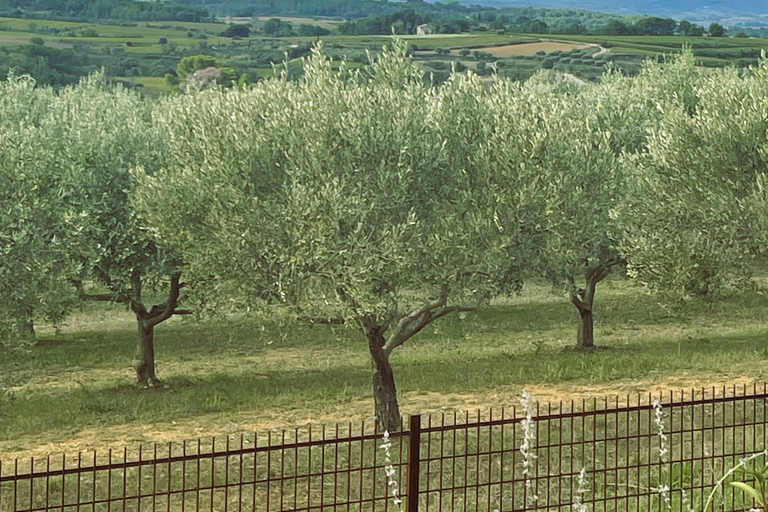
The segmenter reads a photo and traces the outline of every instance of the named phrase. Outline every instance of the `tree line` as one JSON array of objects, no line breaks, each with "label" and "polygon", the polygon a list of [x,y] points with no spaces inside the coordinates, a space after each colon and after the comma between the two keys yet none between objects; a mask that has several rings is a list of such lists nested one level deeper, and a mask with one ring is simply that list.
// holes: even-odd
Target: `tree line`
[{"label": "tree line", "polygon": [[0,0],[0,15],[14,17],[24,17],[65,20],[72,21],[85,21],[99,19],[125,20],[136,21],[177,21],[196,22],[213,20],[208,11],[197,4],[189,6],[173,2],[145,2],[133,0]]},{"label": "tree line", "polygon": [[0,254],[0,339],[5,347],[34,342],[34,321],[62,322],[82,301],[99,300],[123,304],[135,315],[139,332],[135,365],[138,383],[156,386],[154,328],[177,313],[215,313],[232,304],[314,323],[348,323],[358,330],[371,355],[376,418],[381,429],[397,429],[399,413],[391,356],[424,328],[446,316],[476,310],[490,300],[519,292],[527,280],[547,278],[569,299],[578,315],[576,345],[585,351],[594,347],[593,312],[600,282],[612,273],[625,274],[669,301],[716,300],[724,289],[749,281],[750,269],[763,262],[768,250],[768,61],[748,70],[697,68],[690,50],[664,64],[649,61],[634,79],[608,70],[600,83],[581,85],[544,71],[523,83],[498,80],[489,90],[476,74],[454,74],[440,87],[427,86],[402,41],[396,41],[362,70],[334,69],[319,45],[305,61],[303,78],[294,82],[284,75],[251,85],[146,101],[95,74],[59,91],[37,86],[29,78],[12,76],[0,86]]}]

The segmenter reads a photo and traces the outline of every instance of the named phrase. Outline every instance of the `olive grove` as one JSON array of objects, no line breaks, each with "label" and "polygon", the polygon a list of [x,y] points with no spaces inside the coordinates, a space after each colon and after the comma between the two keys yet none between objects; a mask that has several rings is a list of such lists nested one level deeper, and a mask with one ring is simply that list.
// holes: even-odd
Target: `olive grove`
[{"label": "olive grove", "polygon": [[[519,226],[503,229],[494,213],[503,201],[507,210],[519,208],[529,198],[524,194],[508,195],[506,186],[487,168],[472,162],[492,129],[493,111],[478,112],[483,84],[473,76],[458,77],[442,89],[424,89],[421,74],[398,44],[382,54],[369,73],[347,79],[334,71],[318,49],[306,63],[304,77],[299,83],[269,82],[251,89],[173,100],[157,114],[170,129],[173,161],[155,176],[145,175],[141,204],[158,229],[202,273],[241,281],[251,303],[287,305],[300,317],[352,320],[366,340],[371,354],[377,422],[382,429],[399,429],[400,415],[390,354],[429,324],[452,313],[472,310],[506,286],[510,255],[519,248]],[[209,122],[196,130],[202,116]]]},{"label": "olive grove", "polygon": [[700,296],[714,300],[728,284],[748,282],[750,270],[768,255],[768,66],[764,60],[750,71],[698,69],[689,50],[663,64],[650,62],[635,79],[608,70],[600,83],[578,85],[543,72],[524,83],[497,80],[487,85],[477,75],[455,73],[440,87],[429,86],[402,42],[397,40],[365,69],[335,68],[318,45],[304,62],[303,78],[295,82],[285,75],[249,86],[208,90],[150,100],[112,85],[99,73],[60,91],[36,87],[28,79],[12,78],[0,85],[0,255],[0,341],[32,339],[35,318],[61,322],[79,301],[104,300],[124,304],[136,317],[139,333],[135,370],[139,384],[159,384],[154,357],[154,328],[180,310],[183,298],[204,313],[260,311],[296,321],[348,324],[369,349],[377,425],[383,430],[399,429],[400,415],[393,354],[432,323],[519,291],[527,280],[548,280],[576,306],[578,348],[593,348],[597,287],[611,272],[624,273],[664,297]]}]

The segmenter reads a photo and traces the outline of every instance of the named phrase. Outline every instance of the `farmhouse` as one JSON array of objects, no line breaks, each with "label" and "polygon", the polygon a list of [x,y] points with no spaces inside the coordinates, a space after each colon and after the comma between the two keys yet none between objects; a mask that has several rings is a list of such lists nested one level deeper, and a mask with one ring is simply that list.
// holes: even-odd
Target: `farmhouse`
[{"label": "farmhouse", "polygon": [[434,32],[434,28],[432,25],[428,24],[421,24],[423,25],[418,25],[416,28],[416,35],[429,35],[433,33]]}]

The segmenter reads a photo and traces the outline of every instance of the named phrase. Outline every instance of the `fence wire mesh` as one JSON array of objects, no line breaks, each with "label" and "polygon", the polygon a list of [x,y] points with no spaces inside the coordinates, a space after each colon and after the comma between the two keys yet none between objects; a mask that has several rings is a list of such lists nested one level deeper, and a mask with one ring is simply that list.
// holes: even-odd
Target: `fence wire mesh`
[{"label": "fence wire mesh", "polygon": [[366,423],[297,429],[148,446],[103,453],[94,452],[7,461],[0,458],[0,512],[75,511],[91,512],[304,511],[427,511],[558,511],[631,512],[652,511],[704,512],[709,496],[713,496],[707,511],[746,510],[755,504],[727,483],[744,476],[735,473],[718,486],[718,480],[745,458],[766,450],[768,411],[768,386],[669,393],[663,396],[617,397],[492,410],[487,413],[415,415],[396,432],[384,434]]}]

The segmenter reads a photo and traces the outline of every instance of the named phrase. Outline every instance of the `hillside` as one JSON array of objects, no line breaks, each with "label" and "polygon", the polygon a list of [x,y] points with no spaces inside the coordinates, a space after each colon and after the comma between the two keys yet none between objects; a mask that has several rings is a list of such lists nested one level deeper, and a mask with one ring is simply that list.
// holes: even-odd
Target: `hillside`
[{"label": "hillside", "polygon": [[470,3],[499,8],[530,6],[556,8],[574,8],[609,12],[623,14],[642,14],[672,17],[678,19],[683,18],[693,21],[723,21],[731,25],[756,26],[768,26],[768,6],[765,1],[755,0],[746,0],[735,2],[724,0],[675,0],[671,1],[659,0],[581,0],[577,2],[573,0],[474,0]]}]

